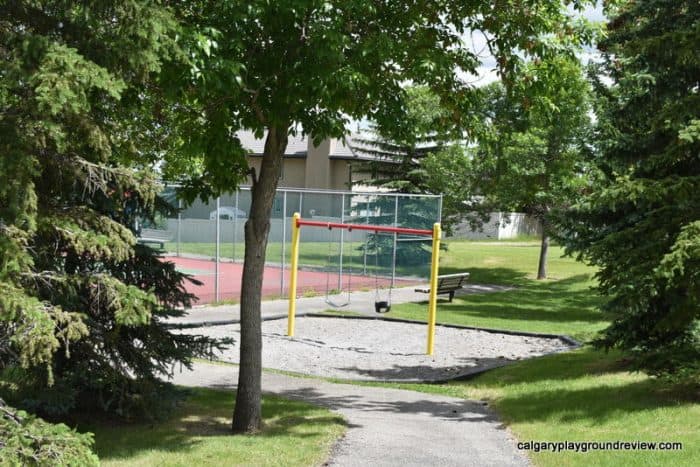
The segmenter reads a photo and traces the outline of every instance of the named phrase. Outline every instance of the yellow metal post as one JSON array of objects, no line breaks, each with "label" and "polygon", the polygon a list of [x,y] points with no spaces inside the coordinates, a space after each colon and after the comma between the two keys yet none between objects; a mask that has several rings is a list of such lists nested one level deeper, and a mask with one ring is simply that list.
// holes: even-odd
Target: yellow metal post
[{"label": "yellow metal post", "polygon": [[427,355],[433,355],[434,351],[434,339],[436,319],[437,303],[437,288],[439,265],[439,257],[441,233],[441,224],[435,223],[433,227],[433,240],[431,266],[430,285],[428,312],[428,328],[427,351]]},{"label": "yellow metal post", "polygon": [[288,325],[287,336],[294,337],[295,322],[296,304],[297,280],[299,247],[300,228],[298,224],[300,217],[300,213],[294,213],[292,220],[292,233],[291,256],[291,269],[289,289]]}]

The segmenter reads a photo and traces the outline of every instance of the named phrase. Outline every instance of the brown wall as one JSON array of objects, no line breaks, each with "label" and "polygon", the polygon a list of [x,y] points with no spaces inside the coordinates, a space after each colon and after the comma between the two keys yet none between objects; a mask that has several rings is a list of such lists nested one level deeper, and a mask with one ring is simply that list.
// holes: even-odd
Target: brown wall
[{"label": "brown wall", "polygon": [[[279,187],[296,188],[346,190],[350,189],[350,161],[329,159],[329,154],[334,144],[340,144],[335,141],[325,140],[317,147],[310,141],[306,158],[283,158],[282,176],[279,182]],[[249,156],[248,161],[249,166],[259,172],[262,158]],[[353,174],[353,178],[363,177],[367,174]]]},{"label": "brown wall", "polygon": [[305,172],[305,178],[306,188],[331,189],[330,159],[327,157],[330,153],[331,140],[325,140],[321,142],[319,146],[314,146],[310,138],[307,153]]},{"label": "brown wall", "polygon": [[284,159],[283,162],[282,178],[280,179],[279,186],[281,187],[296,188],[305,188],[305,172],[306,160],[299,158],[290,159]]},{"label": "brown wall", "polygon": [[349,163],[345,160],[331,160],[331,179],[330,188],[337,190],[350,190],[349,181],[350,183],[349,175]]},{"label": "brown wall", "polygon": [[[283,161],[282,176],[279,181],[279,187],[296,188],[305,188],[305,172],[306,160],[302,158],[285,158]],[[248,157],[248,161],[249,167],[254,168],[258,174],[262,159],[262,157]]]},{"label": "brown wall", "polygon": [[352,162],[348,162],[349,167],[348,170],[352,172],[351,174],[353,183],[356,184],[359,182],[368,181],[372,181],[372,176],[370,172],[364,171],[359,171],[356,167],[352,167]]}]

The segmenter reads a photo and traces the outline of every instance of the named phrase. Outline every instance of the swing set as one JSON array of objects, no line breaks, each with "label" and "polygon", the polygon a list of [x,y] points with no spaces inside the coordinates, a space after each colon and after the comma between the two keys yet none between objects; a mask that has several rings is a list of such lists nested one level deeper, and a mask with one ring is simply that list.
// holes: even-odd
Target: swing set
[{"label": "swing set", "polygon": [[[335,229],[342,229],[351,232],[355,230],[371,231],[376,234],[383,233],[403,234],[432,237],[432,251],[430,275],[430,290],[428,304],[428,318],[427,355],[433,355],[436,315],[438,266],[441,231],[440,223],[435,223],[432,230],[361,224],[354,224],[318,221],[302,219],[299,213],[295,213],[292,220],[291,271],[289,290],[288,327],[287,335],[293,338],[295,326],[298,263],[300,234],[301,227]],[[375,270],[376,293],[375,298],[375,312],[386,312],[390,310],[391,304],[391,287],[386,301],[379,298],[379,290],[378,277]],[[350,303],[350,280],[351,274],[348,275],[347,297],[346,301],[341,303],[334,303],[330,298],[330,279],[327,275],[326,302],[335,307],[344,306]],[[378,252],[375,250],[375,262],[378,262]],[[329,249],[329,259],[332,254]]]},{"label": "swing set", "polygon": [[[338,279],[338,290],[336,294],[331,287],[331,277],[332,275],[330,267],[326,270],[326,279],[325,302],[333,308],[341,308],[349,305],[351,301],[353,266],[352,255],[349,262],[347,274],[347,284],[343,289],[343,261],[343,252],[342,245],[338,255],[340,265]],[[375,311],[378,313],[386,313],[390,311],[391,307],[391,296],[396,273],[392,267],[392,272],[391,281],[386,299],[380,298],[379,261],[379,246],[378,238],[375,238],[374,256],[375,258],[374,264],[375,270],[374,276],[375,280]],[[330,266],[334,257],[333,250],[332,232],[333,226],[329,227],[328,256],[327,264]],[[353,248],[352,235],[352,225],[348,224],[347,230],[350,235],[350,248],[351,252]],[[396,250],[394,247],[392,262],[395,263],[396,259]],[[364,247],[366,255],[367,247]],[[366,258],[365,260],[365,271],[366,269]],[[324,223],[325,227],[329,223]],[[379,232],[374,234],[378,236]]]}]

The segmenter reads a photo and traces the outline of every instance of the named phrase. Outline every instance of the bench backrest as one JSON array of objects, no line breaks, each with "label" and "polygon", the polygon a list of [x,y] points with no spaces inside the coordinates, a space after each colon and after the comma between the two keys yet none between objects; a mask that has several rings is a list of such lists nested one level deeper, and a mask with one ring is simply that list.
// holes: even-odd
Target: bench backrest
[{"label": "bench backrest", "polygon": [[462,286],[464,282],[466,282],[469,276],[469,273],[463,273],[459,274],[454,274],[443,276],[438,276],[438,289],[449,288],[458,288]]}]

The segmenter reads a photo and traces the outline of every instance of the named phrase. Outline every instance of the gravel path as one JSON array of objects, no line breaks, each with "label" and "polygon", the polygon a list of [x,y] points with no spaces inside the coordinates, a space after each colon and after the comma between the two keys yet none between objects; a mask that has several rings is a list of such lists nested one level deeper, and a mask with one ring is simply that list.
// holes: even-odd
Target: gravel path
[{"label": "gravel path", "polygon": [[[499,366],[521,359],[569,349],[570,345],[559,339],[513,335],[440,326],[436,327],[434,356],[425,356],[427,325],[378,320],[308,317],[299,317],[296,321],[295,339],[286,336],[286,319],[263,321],[263,364],[265,368],[276,369],[323,377],[332,377],[350,380],[399,381],[405,382],[445,380]],[[233,337],[238,344],[240,340],[240,328],[238,324],[185,329],[180,332],[209,335],[213,337]],[[236,345],[215,356],[221,360],[238,363],[240,346]]]},{"label": "gravel path", "polygon": [[[504,429],[490,409],[481,403],[461,399],[402,390],[341,384],[277,374],[263,373],[262,383],[263,391],[291,399],[301,400],[329,408],[341,414],[348,422],[348,431],[335,447],[328,465],[348,467],[367,466],[377,467],[392,466],[456,466],[493,467],[528,466],[528,460],[516,447],[508,431]],[[237,367],[196,363],[193,370],[175,374],[174,382],[185,386],[234,387],[237,380]],[[280,465],[286,464],[281,457]]]}]

